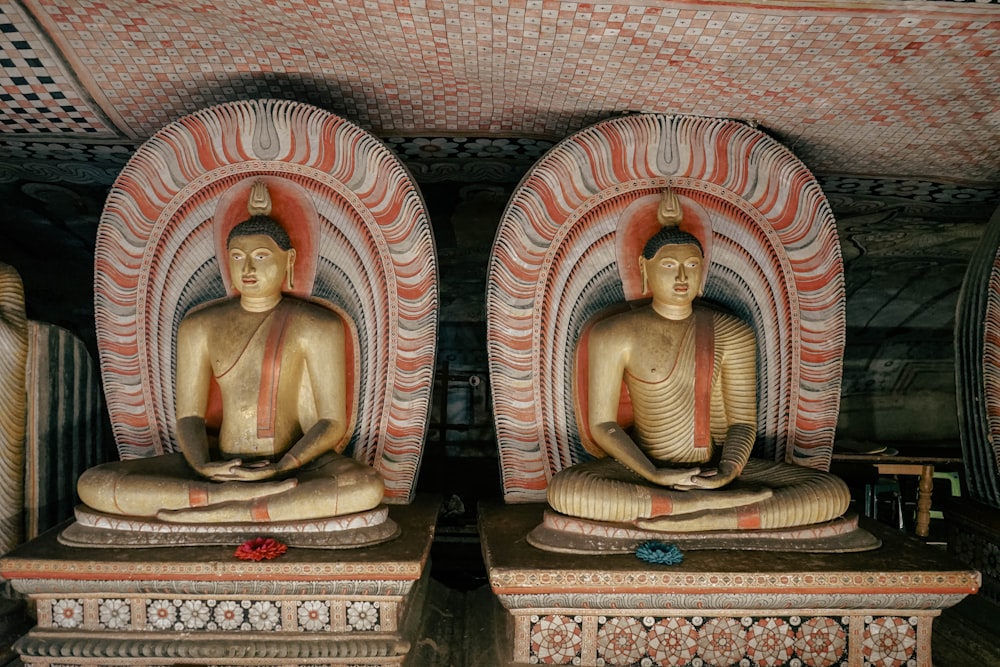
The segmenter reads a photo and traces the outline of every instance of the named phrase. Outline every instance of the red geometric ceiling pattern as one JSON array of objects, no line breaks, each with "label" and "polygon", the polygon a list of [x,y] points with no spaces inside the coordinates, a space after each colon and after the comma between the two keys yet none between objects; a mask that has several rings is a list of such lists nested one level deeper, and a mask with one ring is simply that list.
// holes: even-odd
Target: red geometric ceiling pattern
[{"label": "red geometric ceiling pattern", "polygon": [[1000,179],[1000,6],[993,4],[912,1],[771,3],[647,1],[605,4],[543,0],[283,0],[154,1],[127,0],[0,0],[0,57],[3,61],[0,133],[81,135],[139,141],[180,116],[224,101],[274,96],[308,102],[346,117],[381,136],[491,136],[560,138],[593,122],[628,110],[734,118],[755,122],[791,147],[814,172],[906,176],[989,184]]}]

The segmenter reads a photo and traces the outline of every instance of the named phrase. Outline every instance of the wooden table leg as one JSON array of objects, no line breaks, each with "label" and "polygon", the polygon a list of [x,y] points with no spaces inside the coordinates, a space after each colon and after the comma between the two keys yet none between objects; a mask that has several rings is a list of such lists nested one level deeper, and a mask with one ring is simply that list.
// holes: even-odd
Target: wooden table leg
[{"label": "wooden table leg", "polygon": [[934,465],[923,465],[921,469],[918,487],[916,519],[915,534],[920,537],[927,537],[929,534],[930,520],[930,512],[932,501]]}]

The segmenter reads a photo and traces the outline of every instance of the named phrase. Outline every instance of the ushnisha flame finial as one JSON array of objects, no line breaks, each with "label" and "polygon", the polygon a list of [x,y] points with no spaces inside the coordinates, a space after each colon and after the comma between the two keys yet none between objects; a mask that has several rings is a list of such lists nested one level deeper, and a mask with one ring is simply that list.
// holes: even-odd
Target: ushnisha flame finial
[{"label": "ushnisha flame finial", "polygon": [[258,180],[252,186],[247,205],[248,212],[251,217],[256,216],[266,216],[270,215],[272,208],[272,204],[270,196],[264,181]]},{"label": "ushnisha flame finial", "polygon": [[657,219],[661,226],[666,227],[679,227],[683,217],[683,214],[677,194],[668,186],[663,190],[662,197],[657,210]]}]

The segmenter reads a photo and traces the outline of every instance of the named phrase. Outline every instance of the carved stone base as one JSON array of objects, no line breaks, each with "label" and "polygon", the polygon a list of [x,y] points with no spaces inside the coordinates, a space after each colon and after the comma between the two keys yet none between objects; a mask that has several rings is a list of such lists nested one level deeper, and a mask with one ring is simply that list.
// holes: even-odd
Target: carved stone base
[{"label": "carved stone base", "polygon": [[507,635],[501,639],[503,664],[642,665],[734,664],[856,666],[930,667],[932,618],[979,588],[979,574],[962,566],[952,558],[905,535],[871,522],[863,526],[883,541],[879,549],[862,553],[826,554],[724,550],[684,552],[684,562],[674,566],[649,565],[630,555],[569,555],[537,550],[523,539],[539,522],[545,506],[489,504],[481,506],[480,527],[491,586],[507,613]]},{"label": "carved stone base", "polygon": [[229,545],[236,546],[257,536],[272,537],[292,546],[328,549],[347,549],[373,545],[393,539],[401,533],[399,527],[388,515],[388,508],[384,504],[365,512],[330,518],[291,522],[218,524],[190,524],[166,522],[150,519],[115,516],[99,512],[81,504],[75,509],[76,520],[59,534],[59,542],[65,546],[84,547],[132,548],[181,545],[190,546]]},{"label": "carved stone base", "polygon": [[[207,633],[195,636],[178,633],[108,633],[98,637],[94,633],[37,630],[30,633],[17,646],[25,665],[63,666],[68,665],[139,665],[152,667],[183,664],[208,665],[402,665],[410,648],[410,642],[402,640],[396,634],[372,633],[363,637],[339,633],[329,633],[322,637],[281,637],[258,633],[248,633],[241,637],[233,633]],[[66,646],[72,646],[73,658],[68,660],[64,654]]]},{"label": "carved stone base", "polygon": [[104,665],[155,667],[162,665],[405,665],[419,626],[428,574],[427,566],[438,506],[437,499],[419,498],[410,506],[392,506],[388,512],[397,524],[405,527],[398,538],[379,545],[349,550],[293,548],[274,560],[255,562],[236,560],[232,547],[211,546],[110,550],[60,545],[52,531],[0,559],[0,573],[31,598],[37,607],[37,626],[14,645],[25,665],[78,667]]},{"label": "carved stone base", "polygon": [[840,553],[872,550],[880,547],[880,541],[869,532],[858,527],[858,515],[853,513],[825,523],[806,527],[778,530],[717,531],[702,533],[669,533],[646,530],[627,524],[593,521],[569,517],[547,509],[543,516],[543,522],[528,534],[527,542],[537,548],[553,552],[599,555],[618,553],[634,553],[643,542],[654,540],[672,543],[685,550],[728,549],[822,553]]}]

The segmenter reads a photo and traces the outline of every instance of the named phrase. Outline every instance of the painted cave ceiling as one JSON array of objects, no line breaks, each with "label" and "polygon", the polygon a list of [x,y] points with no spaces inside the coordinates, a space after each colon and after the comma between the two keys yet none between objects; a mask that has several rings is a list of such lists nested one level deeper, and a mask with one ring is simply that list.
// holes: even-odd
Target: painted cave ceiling
[{"label": "painted cave ceiling", "polygon": [[786,144],[817,174],[884,177],[993,188],[1000,178],[1000,4],[895,0],[840,2],[686,2],[651,0],[604,4],[545,0],[198,0],[179,3],[155,0],[0,0],[0,61],[3,65],[0,113],[0,180],[111,182],[135,147],[164,125],[196,110],[232,100],[269,97],[305,101],[352,120],[389,143],[421,180],[514,180],[556,141],[596,121],[627,112],[658,112],[732,118],[755,124]]}]

